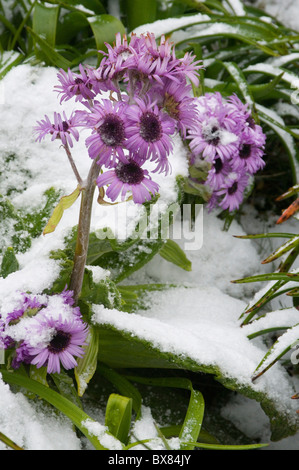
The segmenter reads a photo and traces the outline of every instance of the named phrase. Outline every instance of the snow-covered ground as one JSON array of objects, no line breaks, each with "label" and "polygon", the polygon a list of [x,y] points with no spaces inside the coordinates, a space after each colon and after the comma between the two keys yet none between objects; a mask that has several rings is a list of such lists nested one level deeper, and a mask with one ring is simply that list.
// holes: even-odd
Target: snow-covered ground
[{"label": "snow-covered ground", "polygon": [[248,1],[249,4],[254,3],[256,7],[262,8],[269,14],[274,17],[287,26],[298,31],[299,31],[299,0],[254,0],[253,2]]}]

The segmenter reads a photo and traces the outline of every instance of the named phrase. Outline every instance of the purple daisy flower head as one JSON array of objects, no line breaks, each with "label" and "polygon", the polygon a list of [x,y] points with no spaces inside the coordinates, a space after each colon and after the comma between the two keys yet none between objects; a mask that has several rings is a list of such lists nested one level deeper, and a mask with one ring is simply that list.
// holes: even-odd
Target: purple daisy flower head
[{"label": "purple daisy flower head", "polygon": [[165,87],[162,93],[160,92],[164,98],[163,104],[164,108],[171,117],[176,120],[178,128],[184,139],[187,135],[187,130],[195,126],[198,116],[196,105],[191,94],[192,87],[182,83],[179,85],[172,81],[169,81]]},{"label": "purple daisy flower head", "polygon": [[196,61],[195,56],[187,52],[183,58],[179,59],[179,64],[175,68],[174,72],[176,76],[180,78],[181,81],[186,82],[186,77],[197,87],[199,84],[199,80],[198,78],[199,74],[198,70],[203,68],[203,64],[201,60]]},{"label": "purple daisy flower head", "polygon": [[227,160],[223,160],[219,157],[217,155],[208,173],[205,183],[207,185],[213,190],[211,191],[216,191],[224,187],[228,176],[232,170],[231,164]]},{"label": "purple daisy flower head", "polygon": [[57,318],[45,316],[39,319],[41,332],[47,331],[49,337],[47,341],[43,341],[34,346],[27,345],[27,352],[31,359],[30,363],[35,365],[38,368],[46,365],[48,373],[60,373],[61,365],[67,370],[72,369],[77,366],[76,357],[82,358],[84,354],[84,350],[83,346],[85,346],[88,333],[88,326],[76,317],[63,319],[61,315]]},{"label": "purple daisy flower head", "polygon": [[54,112],[54,122],[52,123],[47,115],[45,115],[45,118],[37,122],[38,125],[34,127],[34,131],[37,135],[36,141],[41,142],[48,134],[52,136],[51,140],[60,139],[63,145],[73,147],[73,137],[77,142],[79,139],[79,134],[78,127],[82,125],[82,120],[81,113],[72,113],[69,119],[63,111],[63,117],[58,113]]},{"label": "purple daisy flower head", "polygon": [[127,130],[128,139],[126,145],[128,149],[139,157],[140,161],[144,161],[147,159],[160,162],[167,162],[167,157],[172,150],[173,146],[171,137],[175,131],[175,121],[166,113],[160,110],[155,102],[152,102],[148,99],[142,100],[136,97],[136,105],[132,105],[128,107],[127,112],[128,125]]},{"label": "purple daisy flower head", "polygon": [[100,175],[97,179],[97,185],[101,187],[109,185],[106,191],[107,196],[114,202],[120,195],[122,200],[124,200],[128,192],[132,193],[133,201],[138,204],[141,204],[152,199],[152,195],[156,194],[159,190],[158,184],[151,179],[149,172],[141,167],[142,165],[131,156],[126,163],[120,162],[112,169]]},{"label": "purple daisy flower head", "polygon": [[254,137],[254,134],[250,133],[250,134],[243,133],[238,153],[237,153],[232,161],[232,166],[234,170],[239,171],[243,170],[247,172],[252,175],[259,171],[265,166],[265,162],[263,158],[264,152],[263,148],[258,146]]},{"label": "purple daisy flower head", "polygon": [[87,116],[86,127],[92,128],[92,135],[86,139],[86,144],[90,158],[97,159],[99,165],[104,165],[108,167],[115,164],[117,158],[122,161],[126,161],[124,150],[126,142],[127,131],[126,116],[126,104],[123,102],[114,102],[105,99],[100,103],[96,103],[91,113]]},{"label": "purple daisy flower head", "polygon": [[198,123],[198,125],[189,130],[190,147],[193,153],[198,155],[202,154],[202,156],[210,162],[213,162],[217,156],[223,159],[230,159],[232,155],[236,153],[238,149],[239,136],[225,129],[220,120],[213,116],[207,116],[203,122]]},{"label": "purple daisy flower head", "polygon": [[224,209],[228,209],[230,213],[231,212],[238,209],[243,200],[245,188],[247,187],[249,180],[249,176],[244,172],[242,173],[232,172],[227,175],[224,187],[216,192],[216,196],[223,196],[222,200],[217,204]]},{"label": "purple daisy flower head", "polygon": [[61,96],[60,103],[63,101],[67,101],[74,97],[75,97],[75,101],[91,100],[96,96],[92,88],[88,74],[84,67],[80,63],[79,68],[80,73],[73,73],[69,68],[67,72],[62,69],[58,72],[57,77],[60,83],[60,85],[55,86],[54,89]]}]

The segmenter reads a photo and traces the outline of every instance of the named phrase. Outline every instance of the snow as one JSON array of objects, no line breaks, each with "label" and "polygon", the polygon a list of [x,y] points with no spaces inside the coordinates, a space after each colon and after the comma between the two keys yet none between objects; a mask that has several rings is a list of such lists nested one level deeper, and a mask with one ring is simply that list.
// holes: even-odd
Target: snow
[{"label": "snow", "polygon": [[[134,337],[149,342],[154,349],[207,366],[218,367],[225,377],[236,377],[240,385],[251,385],[258,392],[264,392],[284,410],[296,415],[296,403],[289,398],[294,392],[293,385],[279,363],[253,386],[251,382],[252,374],[267,350],[260,337],[251,342],[247,336],[261,329],[279,325],[283,313],[283,325],[290,326],[295,325],[297,310],[287,306],[241,329],[239,318],[258,287],[265,289],[265,285],[247,284],[231,284],[231,280],[266,271],[269,267],[260,266],[262,257],[257,244],[233,237],[247,232],[234,220],[228,232],[223,231],[223,222],[214,213],[203,212],[203,247],[198,250],[190,250],[186,253],[192,264],[192,272],[186,272],[157,256],[141,270],[131,276],[127,283],[157,282],[180,285],[160,292],[151,292],[146,299],[148,308],[131,314],[97,305],[93,307],[93,321],[97,324],[107,324],[129,333]],[[17,158],[14,168],[20,192],[14,192],[9,196],[16,208],[38,207],[46,188],[53,186],[68,195],[75,189],[76,184],[65,154],[57,142],[34,143],[32,128],[37,120],[59,109],[58,100],[52,90],[56,82],[56,70],[50,67],[22,65],[12,68],[2,82],[4,99],[0,101],[1,115],[6,117],[0,121],[1,155],[15,154]],[[82,445],[68,420],[37,405],[21,393],[13,393],[0,377],[0,430],[20,446],[30,450],[64,449],[79,450]],[[58,262],[49,258],[50,251],[64,247],[64,237],[77,221],[79,206],[78,200],[64,215],[55,232],[35,239],[27,252],[17,254],[20,270],[0,280],[0,312],[8,312],[18,303],[20,292],[27,290],[36,294],[50,287],[59,274],[60,268]],[[254,438],[270,438],[268,419],[257,402],[239,395],[222,410],[223,416],[230,417],[239,428]],[[108,224],[120,239],[125,239],[134,227],[134,221],[142,215],[143,209],[130,202],[108,207],[94,205],[91,230],[98,231]],[[173,200],[175,193],[175,178],[177,174],[186,174],[187,168],[183,146],[177,138],[172,159],[172,175],[165,181],[160,174],[162,204],[166,205]],[[149,408],[143,407],[141,419],[135,424],[134,433],[139,439],[153,438],[153,449],[160,449],[162,444],[158,437]],[[210,18],[198,13],[191,18],[171,19],[137,28],[136,33],[151,31],[157,34]],[[83,141],[75,147],[74,156],[79,170],[83,177],[87,174],[90,164]],[[85,421],[85,425],[89,431],[105,440],[107,445],[115,449],[116,443],[103,434],[105,428],[101,422]],[[298,448],[298,435],[276,444],[271,444],[270,448]],[[110,272],[92,267],[95,282],[109,276]],[[237,14],[242,14],[240,2],[229,0]],[[201,33],[223,31],[223,27],[214,25]],[[270,69],[276,72],[281,62],[275,62]],[[73,109],[73,102],[66,105],[68,115]],[[178,441],[172,440],[169,444],[174,448],[178,447]],[[5,183],[1,190],[5,193],[9,182],[4,179]],[[184,240],[176,241],[184,248]],[[19,171],[20,165],[27,173]],[[0,442],[0,449],[6,449]]]}]

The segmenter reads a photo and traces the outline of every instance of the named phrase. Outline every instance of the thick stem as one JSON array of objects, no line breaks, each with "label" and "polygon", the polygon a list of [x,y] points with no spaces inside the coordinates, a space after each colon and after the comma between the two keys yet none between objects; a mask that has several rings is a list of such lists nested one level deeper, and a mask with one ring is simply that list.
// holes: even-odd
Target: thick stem
[{"label": "thick stem", "polygon": [[76,244],[74,262],[69,288],[73,291],[73,297],[76,304],[80,294],[82,286],[87,255],[89,242],[89,237],[93,199],[96,183],[96,179],[100,170],[100,166],[94,160],[89,172],[86,184],[81,193],[81,202]]}]

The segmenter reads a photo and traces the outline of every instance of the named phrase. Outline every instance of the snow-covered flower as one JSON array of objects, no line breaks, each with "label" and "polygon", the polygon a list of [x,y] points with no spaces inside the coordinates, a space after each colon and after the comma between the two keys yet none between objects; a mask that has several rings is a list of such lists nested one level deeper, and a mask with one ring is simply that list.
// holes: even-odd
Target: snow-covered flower
[{"label": "snow-covered flower", "polygon": [[72,292],[65,289],[61,294],[35,296],[28,294],[22,294],[20,302],[13,311],[8,313],[0,320],[0,346],[5,349],[14,349],[12,357],[12,368],[19,368],[21,364],[33,364],[38,367],[45,366],[49,373],[60,372],[62,365],[66,370],[73,368],[78,364],[75,358],[84,356],[84,349],[88,332],[88,326],[83,320],[79,307],[74,307]]}]

